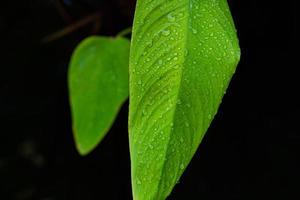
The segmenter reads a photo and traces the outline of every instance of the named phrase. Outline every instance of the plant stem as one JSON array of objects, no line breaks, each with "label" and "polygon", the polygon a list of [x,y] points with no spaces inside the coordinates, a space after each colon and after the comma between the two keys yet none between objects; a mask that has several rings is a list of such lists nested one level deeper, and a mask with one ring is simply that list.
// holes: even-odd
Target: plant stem
[{"label": "plant stem", "polygon": [[131,34],[132,30],[132,27],[129,27],[119,32],[116,36],[117,37],[121,37],[125,36],[129,34]]}]

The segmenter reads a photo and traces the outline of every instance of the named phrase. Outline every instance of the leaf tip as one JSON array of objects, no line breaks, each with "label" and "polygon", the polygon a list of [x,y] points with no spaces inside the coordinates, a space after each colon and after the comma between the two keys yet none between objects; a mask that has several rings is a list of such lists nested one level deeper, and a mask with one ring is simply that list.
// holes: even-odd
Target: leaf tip
[{"label": "leaf tip", "polygon": [[90,143],[85,140],[79,139],[78,136],[74,130],[73,133],[74,141],[76,149],[80,156],[86,156],[92,152],[98,145],[102,140],[103,139],[98,140],[98,142],[96,143]]},{"label": "leaf tip", "polygon": [[86,145],[84,145],[78,141],[75,140],[75,145],[76,149],[80,156],[85,156],[89,154],[94,148],[92,148]]}]

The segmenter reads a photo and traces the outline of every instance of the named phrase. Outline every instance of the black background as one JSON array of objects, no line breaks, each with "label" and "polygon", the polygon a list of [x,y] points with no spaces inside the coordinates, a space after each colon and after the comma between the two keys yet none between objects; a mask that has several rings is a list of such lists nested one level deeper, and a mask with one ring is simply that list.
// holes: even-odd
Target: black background
[{"label": "black background", "polygon": [[[67,85],[67,70],[69,58],[73,49],[79,41],[91,34],[113,35],[132,24],[135,0],[67,0],[63,1],[53,0],[2,0],[0,4],[0,126],[0,200],[27,200],[31,199],[48,200],[94,200],[98,199],[117,200],[131,199],[130,172],[130,165],[127,134],[127,124],[128,102],[124,105],[116,122],[107,136],[98,148],[86,157],[80,157],[75,150],[72,137]],[[300,142],[299,119],[299,72],[299,54],[296,44],[299,31],[296,1],[230,0],[230,5],[237,28],[242,52],[241,61],[218,113],[191,163],[169,198],[170,200],[223,199],[300,199],[300,171],[299,158]],[[46,43],[40,43],[44,37],[96,12],[100,14],[100,18],[97,23],[91,23],[57,40]]]}]

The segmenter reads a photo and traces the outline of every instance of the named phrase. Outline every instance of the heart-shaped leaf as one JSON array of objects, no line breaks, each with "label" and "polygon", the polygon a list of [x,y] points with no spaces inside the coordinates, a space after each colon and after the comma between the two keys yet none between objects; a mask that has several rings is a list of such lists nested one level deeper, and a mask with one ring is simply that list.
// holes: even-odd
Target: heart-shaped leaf
[{"label": "heart-shaped leaf", "polygon": [[69,85],[73,124],[73,132],[77,148],[80,154],[85,155],[95,148],[109,130],[116,117],[119,110],[124,101],[128,98],[128,66],[130,42],[126,39],[122,38],[115,38],[97,37],[93,36],[83,41],[76,49],[71,59],[69,73]]},{"label": "heart-shaped leaf", "polygon": [[163,200],[169,195],[193,156],[219,107],[222,98],[239,61],[240,53],[236,32],[226,0],[137,0],[130,59],[130,105],[129,124],[132,182],[134,200]]}]

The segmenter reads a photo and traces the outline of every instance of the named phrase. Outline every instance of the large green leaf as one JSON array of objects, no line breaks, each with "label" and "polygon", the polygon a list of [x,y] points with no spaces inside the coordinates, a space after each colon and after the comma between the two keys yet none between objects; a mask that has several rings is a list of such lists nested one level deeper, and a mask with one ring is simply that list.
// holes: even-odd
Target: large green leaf
[{"label": "large green leaf", "polygon": [[96,37],[94,36],[84,40],[76,49],[71,60],[69,72],[69,84],[73,123],[73,131],[75,140],[79,153],[84,155],[90,152],[102,139],[108,131],[117,115],[120,108],[123,103],[128,97],[128,73],[129,51],[130,43],[127,39],[119,38]]},{"label": "large green leaf", "polygon": [[240,52],[235,27],[226,0],[137,0],[130,59],[130,102],[129,125],[132,181],[134,200],[163,200],[169,195],[193,156],[219,107],[223,96],[240,58]]}]

